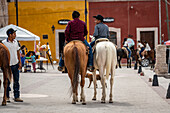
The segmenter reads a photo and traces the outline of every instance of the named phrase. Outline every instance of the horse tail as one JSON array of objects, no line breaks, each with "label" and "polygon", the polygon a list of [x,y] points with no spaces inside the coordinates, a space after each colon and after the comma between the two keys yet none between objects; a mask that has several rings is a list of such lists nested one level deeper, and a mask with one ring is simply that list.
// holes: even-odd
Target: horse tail
[{"label": "horse tail", "polygon": [[77,74],[79,74],[80,66],[80,60],[78,55],[78,51],[77,47],[74,47],[73,50],[73,56],[75,64],[74,63],[75,67],[74,65],[75,69],[74,70],[73,83],[73,92],[76,92],[78,84],[79,79],[79,75]]},{"label": "horse tail", "polygon": [[111,70],[112,58],[111,50],[110,46],[106,46],[106,79],[110,78],[109,77],[110,71]]}]

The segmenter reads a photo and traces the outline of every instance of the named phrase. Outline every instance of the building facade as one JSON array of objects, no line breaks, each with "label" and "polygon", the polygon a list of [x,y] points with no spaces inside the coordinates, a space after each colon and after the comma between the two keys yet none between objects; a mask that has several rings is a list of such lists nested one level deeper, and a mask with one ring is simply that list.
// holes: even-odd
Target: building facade
[{"label": "building facade", "polygon": [[[110,40],[117,44],[120,48],[122,45],[123,39],[129,35],[133,36],[135,43],[139,40],[144,41],[144,40],[148,41],[151,47],[155,48],[157,44],[159,44],[160,40],[159,33],[159,5],[158,0],[87,0],[87,9],[88,13],[87,18],[87,25],[89,33],[86,40],[90,41],[89,35],[93,35],[95,25],[93,16],[99,14],[103,15],[107,22],[106,24],[109,26],[110,34],[111,35]],[[52,56],[55,60],[58,59],[63,48],[63,42],[65,38],[64,33],[67,21],[72,20],[72,12],[75,10],[79,11],[81,15],[80,18],[81,20],[85,21],[85,4],[84,0],[19,0],[18,5],[18,22],[19,26],[24,28],[39,36],[40,37],[41,45],[46,44],[48,41],[51,49]],[[162,19],[161,24],[162,35],[161,39],[164,41],[168,40],[166,13],[165,0],[162,0],[161,4],[162,16],[161,14]],[[10,1],[8,6],[9,24],[16,24],[16,10],[14,0],[8,0]],[[34,50],[34,42],[21,42],[22,45],[26,45],[29,50]],[[169,13],[170,16],[170,5],[168,5]]]},{"label": "building facade", "polygon": [[[160,40],[159,33],[159,4],[158,0],[117,0],[113,1],[109,1],[93,2],[89,2],[89,25],[90,35],[92,35],[94,31],[94,27],[95,25],[93,16],[99,14],[103,15],[105,19],[109,17],[115,21],[109,22],[111,23],[106,23],[109,27],[111,38],[119,47],[121,47],[123,42],[123,39],[129,35],[133,35],[133,38],[136,44],[137,40],[146,41],[150,44],[151,48],[155,48],[157,44],[159,44]],[[161,36],[162,41],[167,41],[168,39],[167,23],[166,16],[166,11],[165,2],[166,1],[162,0],[161,5],[161,10],[162,15],[161,13],[162,22],[161,20],[162,28],[161,26],[162,34],[162,38]],[[170,17],[170,7],[168,4],[169,14],[168,14]]]},{"label": "building facade", "polygon": [[[85,8],[84,1],[38,1],[32,0],[28,1],[24,0],[20,0],[20,2],[18,2],[18,24],[19,26],[24,28],[39,36],[40,38],[41,45],[45,44],[48,42],[50,46],[52,54],[53,59],[57,60],[59,57],[63,49],[63,43],[65,39],[64,35],[64,31],[69,20],[72,20],[72,13],[75,9],[76,10],[80,12],[80,19],[84,21],[85,21],[85,16],[84,12]],[[9,24],[16,24],[15,6],[14,2],[10,2],[8,7],[9,13]],[[30,50],[34,50],[34,42],[26,42],[22,41],[20,45],[26,45],[26,47]],[[88,3],[87,6],[88,8]],[[88,28],[88,23],[87,26]]]}]

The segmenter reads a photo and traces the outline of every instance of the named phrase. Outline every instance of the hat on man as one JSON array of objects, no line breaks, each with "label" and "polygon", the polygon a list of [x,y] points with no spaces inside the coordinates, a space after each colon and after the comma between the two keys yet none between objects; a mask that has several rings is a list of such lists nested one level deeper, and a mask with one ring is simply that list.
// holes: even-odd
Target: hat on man
[{"label": "hat on man", "polygon": [[14,30],[13,28],[11,28],[7,30],[6,34],[9,36],[9,34],[12,34],[18,30]]},{"label": "hat on man", "polygon": [[95,18],[102,21],[100,22],[103,22],[103,16],[99,15],[95,16],[92,17]]}]

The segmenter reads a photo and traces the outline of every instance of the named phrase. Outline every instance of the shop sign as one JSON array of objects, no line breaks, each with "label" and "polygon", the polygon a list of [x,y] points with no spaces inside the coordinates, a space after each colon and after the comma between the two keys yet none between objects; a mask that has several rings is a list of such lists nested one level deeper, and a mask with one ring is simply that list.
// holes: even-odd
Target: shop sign
[{"label": "shop sign", "polygon": [[65,19],[61,19],[63,20],[59,20],[58,23],[58,24],[63,25],[67,25],[67,23],[71,20]]},{"label": "shop sign", "polygon": [[103,19],[104,24],[105,23],[109,23],[114,22],[114,18],[111,17],[107,17]]}]

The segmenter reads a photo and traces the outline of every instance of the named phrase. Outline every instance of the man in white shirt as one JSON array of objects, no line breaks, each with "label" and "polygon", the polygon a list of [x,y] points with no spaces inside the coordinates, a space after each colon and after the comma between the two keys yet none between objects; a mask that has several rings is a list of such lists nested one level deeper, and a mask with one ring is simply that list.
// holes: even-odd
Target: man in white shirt
[{"label": "man in white shirt", "polygon": [[139,41],[138,42],[137,47],[140,48],[139,54],[142,59],[144,59],[144,55],[143,57],[141,53],[142,53],[145,49],[144,45]]},{"label": "man in white shirt", "polygon": [[[8,38],[2,41],[2,42],[8,49],[10,53],[10,65],[13,76],[13,80],[14,84],[13,82],[14,97],[14,101],[17,102],[23,102],[22,98],[21,100],[20,98],[20,94],[19,87],[20,89],[19,78],[19,69],[21,69],[21,62],[19,50],[20,48],[18,44],[17,40],[15,40],[16,34],[16,30],[15,30],[11,28],[9,29],[8,29],[6,33],[7,33],[8,37]],[[7,102],[10,102],[10,98],[9,91],[11,91],[10,85],[10,81],[8,79],[7,94]]]}]

